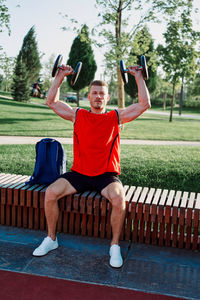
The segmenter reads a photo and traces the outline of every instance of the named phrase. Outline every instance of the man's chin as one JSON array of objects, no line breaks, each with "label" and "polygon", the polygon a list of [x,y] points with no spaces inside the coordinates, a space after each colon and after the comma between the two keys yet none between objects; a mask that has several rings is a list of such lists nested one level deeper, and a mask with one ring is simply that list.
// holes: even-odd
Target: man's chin
[{"label": "man's chin", "polygon": [[95,107],[93,108],[98,109],[102,109],[104,107],[100,104],[97,104],[93,106]]}]

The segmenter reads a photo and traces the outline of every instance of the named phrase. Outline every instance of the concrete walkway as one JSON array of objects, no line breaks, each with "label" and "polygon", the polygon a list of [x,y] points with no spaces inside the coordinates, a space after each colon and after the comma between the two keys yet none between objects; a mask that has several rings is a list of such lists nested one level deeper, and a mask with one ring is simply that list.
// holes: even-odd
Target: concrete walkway
[{"label": "concrete walkway", "polygon": [[[131,244],[127,241],[121,242],[122,255],[124,259],[124,264],[122,268],[118,269],[114,269],[109,266],[109,240],[105,239],[85,237],[58,233],[59,248],[42,257],[33,257],[32,252],[41,242],[46,235],[46,232],[23,229],[4,226],[0,226],[0,270],[29,274],[79,282],[138,291],[148,293],[149,297],[139,298],[161,300],[166,298],[162,295],[171,296],[183,299],[199,299],[200,291],[200,275],[199,252],[190,251],[183,249],[164,247],[142,244]],[[114,298],[99,298],[97,294],[95,299],[122,299],[117,296],[117,289]],[[155,294],[152,299],[149,294]],[[126,299],[140,299],[138,298],[123,298]],[[8,282],[8,287],[12,283]],[[16,297],[12,300],[20,298]]]},{"label": "concrete walkway", "polygon": [[[121,139],[121,144],[129,145],[133,144],[134,145],[163,145],[182,146],[200,146],[200,142],[196,141],[192,142],[193,141],[170,141],[150,140],[137,140],[125,139]],[[0,136],[0,144],[35,144],[40,140],[46,137],[39,137],[21,136]],[[70,144],[74,143],[72,138],[63,138],[55,137],[55,139],[59,141],[62,144]]]}]

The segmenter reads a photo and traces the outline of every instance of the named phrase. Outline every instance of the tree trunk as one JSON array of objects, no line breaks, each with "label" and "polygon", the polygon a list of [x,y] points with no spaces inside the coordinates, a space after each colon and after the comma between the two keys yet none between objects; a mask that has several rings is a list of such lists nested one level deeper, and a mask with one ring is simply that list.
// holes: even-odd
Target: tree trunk
[{"label": "tree trunk", "polygon": [[123,81],[121,77],[120,67],[118,65],[117,69],[118,85],[118,106],[119,108],[123,108],[125,107],[124,94],[124,85]]},{"label": "tree trunk", "polygon": [[[119,54],[118,53],[117,56],[117,71],[118,89],[118,107],[121,108],[125,107],[124,94],[124,85],[122,80],[121,75],[119,64],[119,60],[120,60]],[[118,49],[121,49],[121,43],[120,39],[121,35],[121,27],[122,11],[122,7],[123,1],[121,0],[119,0],[119,3],[117,13],[117,17],[115,27],[115,32],[116,44]],[[119,53],[121,52],[119,50],[119,52],[117,51]]]},{"label": "tree trunk", "polygon": [[77,90],[77,107],[79,107],[79,101],[80,97],[79,90]]},{"label": "tree trunk", "polygon": [[180,116],[182,112],[183,100],[183,79],[182,77],[181,91],[180,95],[179,110],[179,114]]},{"label": "tree trunk", "polygon": [[163,110],[167,109],[166,108],[166,102],[167,94],[168,93],[164,92],[163,97]]},{"label": "tree trunk", "polygon": [[173,112],[174,103],[175,99],[175,83],[173,83],[173,94],[171,102],[171,104],[170,117],[169,122],[172,122]]}]

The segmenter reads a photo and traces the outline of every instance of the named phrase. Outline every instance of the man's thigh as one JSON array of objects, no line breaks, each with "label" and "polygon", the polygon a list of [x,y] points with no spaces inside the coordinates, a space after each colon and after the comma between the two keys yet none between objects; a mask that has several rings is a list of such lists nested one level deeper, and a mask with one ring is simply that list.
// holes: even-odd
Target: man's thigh
[{"label": "man's thigh", "polygon": [[76,190],[69,181],[63,178],[59,178],[48,187],[48,188],[58,199],[68,195],[73,194],[77,192]]}]

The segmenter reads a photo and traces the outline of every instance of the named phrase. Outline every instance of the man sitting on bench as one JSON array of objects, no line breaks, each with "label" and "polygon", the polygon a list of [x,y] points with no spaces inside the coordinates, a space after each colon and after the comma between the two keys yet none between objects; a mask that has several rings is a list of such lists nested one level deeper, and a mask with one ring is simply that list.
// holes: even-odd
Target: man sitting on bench
[{"label": "man sitting on bench", "polygon": [[120,174],[120,129],[119,125],[134,120],[150,107],[150,99],[148,91],[140,69],[136,66],[130,66],[127,71],[135,77],[138,88],[138,103],[130,105],[126,108],[117,109],[107,112],[106,105],[109,100],[108,87],[105,81],[96,80],[91,83],[88,98],[90,102],[90,110],[72,107],[66,103],[59,101],[59,89],[65,77],[72,73],[73,69],[69,66],[62,65],[62,67],[58,72],[51,87],[48,92],[46,104],[57,114],[61,117],[74,123],[73,143],[74,159],[71,171],[64,174],[47,188],[45,195],[45,213],[48,229],[48,235],[43,241],[39,247],[34,250],[33,255],[38,256],[46,255],[50,251],[56,249],[58,246],[56,235],[56,227],[59,214],[58,200],[64,196],[89,190],[95,190],[110,201],[112,205],[111,219],[112,237],[110,251],[110,265],[113,267],[121,267],[123,263],[119,243],[120,235],[125,215],[125,196],[122,184],[117,176]]}]

